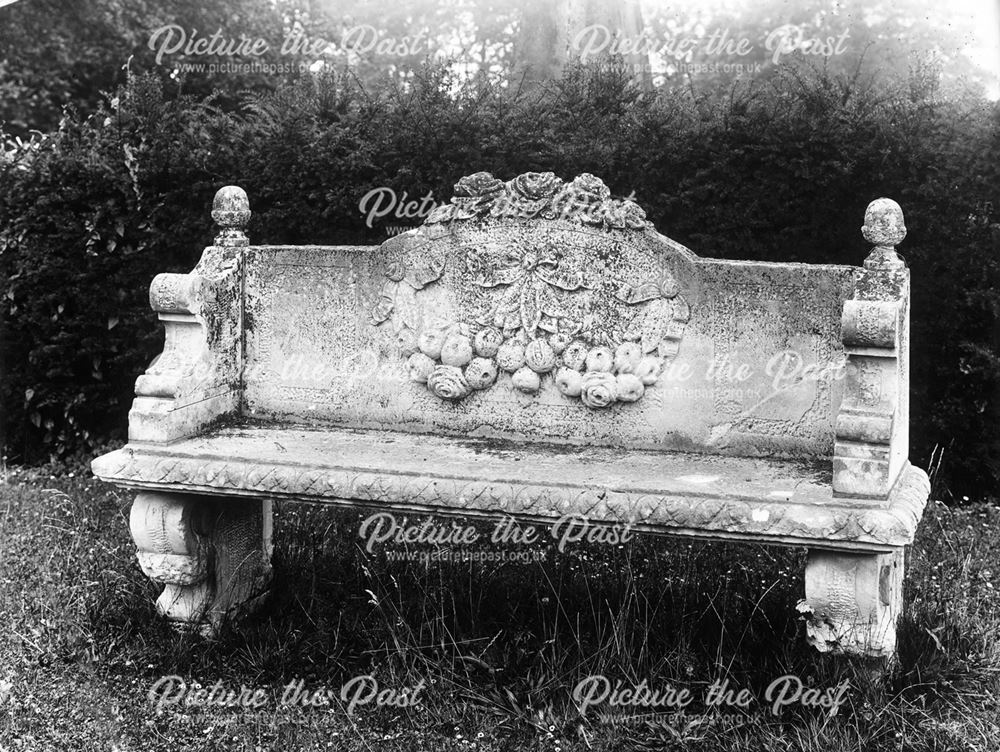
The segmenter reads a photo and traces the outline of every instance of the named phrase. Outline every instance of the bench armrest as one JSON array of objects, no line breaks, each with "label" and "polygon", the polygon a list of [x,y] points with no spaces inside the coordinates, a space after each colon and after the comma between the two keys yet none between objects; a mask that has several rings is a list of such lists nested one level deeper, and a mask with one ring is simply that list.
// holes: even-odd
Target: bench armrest
[{"label": "bench armrest", "polygon": [[902,259],[896,254],[895,246],[905,238],[906,231],[900,206],[890,199],[878,199],[869,205],[862,230],[864,237],[875,246],[855,277],[853,297],[844,302],[842,321],[842,339],[847,357],[847,369],[844,394],[836,422],[836,438],[833,463],[833,488],[836,496],[886,499],[907,462],[909,409],[909,273]]},{"label": "bench armrest", "polygon": [[217,193],[213,207],[213,218],[222,228],[213,245],[206,248],[196,268],[190,274],[158,274],[150,285],[150,304],[165,327],[164,351],[136,381],[136,396],[129,414],[129,440],[162,443],[192,436],[239,410],[242,390],[243,324],[241,292],[242,266],[242,248],[249,244],[244,230],[250,215],[246,194],[237,187],[226,187]]}]

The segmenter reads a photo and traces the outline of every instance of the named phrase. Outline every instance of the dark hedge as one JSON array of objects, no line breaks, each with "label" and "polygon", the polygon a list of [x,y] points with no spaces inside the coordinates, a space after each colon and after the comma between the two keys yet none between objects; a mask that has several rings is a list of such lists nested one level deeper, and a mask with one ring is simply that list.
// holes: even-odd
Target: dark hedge
[{"label": "dark hedge", "polygon": [[735,85],[726,98],[700,97],[692,90],[637,91],[620,71],[577,69],[546,88],[520,94],[479,81],[458,86],[441,68],[423,69],[408,87],[361,88],[349,75],[330,73],[245,101],[236,111],[224,111],[207,100],[167,96],[154,77],[134,77],[96,117],[65,116],[57,133],[7,154],[0,166],[0,261],[3,265],[2,402],[8,460],[27,461],[92,450],[101,443],[123,437],[134,380],[161,348],[163,334],[148,307],[147,288],[156,272],[190,270],[213,234],[209,211],[216,188],[240,183],[252,198],[251,239],[271,243],[379,243],[390,226],[415,222],[386,216],[369,229],[357,205],[367,191],[384,186],[418,200],[429,192],[446,199],[458,177],[484,168],[505,179],[528,170],[598,174],[620,195],[634,194],[658,229],[707,257],[860,264],[868,251],[859,230],[867,202],[884,194],[902,204],[910,233],[900,249],[913,274],[911,459],[937,468],[938,493],[959,496],[997,493],[1000,446],[997,265],[1000,107],[974,99],[941,99],[919,74],[897,85],[867,86],[790,65],[775,81]]}]

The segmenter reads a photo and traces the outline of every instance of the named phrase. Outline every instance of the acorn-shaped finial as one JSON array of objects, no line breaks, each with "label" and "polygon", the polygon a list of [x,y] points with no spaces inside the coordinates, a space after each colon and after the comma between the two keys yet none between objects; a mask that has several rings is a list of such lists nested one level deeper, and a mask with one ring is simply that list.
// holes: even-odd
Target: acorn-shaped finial
[{"label": "acorn-shaped finial", "polygon": [[902,210],[898,203],[888,198],[878,198],[870,203],[866,211],[862,233],[865,239],[875,246],[865,262],[865,267],[873,269],[884,269],[901,267],[905,265],[903,261],[896,253],[895,248],[907,235]]},{"label": "acorn-shaped finial", "polygon": [[243,189],[237,186],[225,186],[216,193],[213,203],[212,218],[220,229],[215,241],[216,246],[245,246],[249,244],[245,229],[251,215],[247,194]]}]

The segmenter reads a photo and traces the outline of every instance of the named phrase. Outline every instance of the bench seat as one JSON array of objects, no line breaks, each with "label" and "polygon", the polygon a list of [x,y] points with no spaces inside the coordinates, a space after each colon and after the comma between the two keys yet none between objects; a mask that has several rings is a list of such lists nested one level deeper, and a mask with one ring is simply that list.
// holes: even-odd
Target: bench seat
[{"label": "bench seat", "polygon": [[273,497],[424,513],[493,517],[503,514],[540,523],[575,514],[594,522],[628,524],[637,531],[714,539],[736,539],[842,550],[884,552],[911,543],[927,495],[926,474],[907,465],[887,500],[834,498],[830,462],[716,456],[693,453],[623,450],[610,447],[558,445],[327,427],[315,428],[247,423],[227,427],[171,444],[131,444],[94,461],[94,473],[104,480],[135,489],[180,491],[217,496]]}]

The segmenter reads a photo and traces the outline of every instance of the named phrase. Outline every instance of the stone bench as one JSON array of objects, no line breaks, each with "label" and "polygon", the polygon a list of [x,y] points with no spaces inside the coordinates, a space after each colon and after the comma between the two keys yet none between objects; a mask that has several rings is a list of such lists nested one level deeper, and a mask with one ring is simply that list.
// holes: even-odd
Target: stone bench
[{"label": "stone bench", "polygon": [[884,198],[869,205],[861,232],[874,247],[862,267],[729,261],[702,258],[655,231],[635,203],[611,199],[603,182],[587,173],[566,184],[551,174],[525,174],[505,183],[479,172],[458,182],[452,202],[435,209],[422,226],[375,247],[249,246],[244,230],[250,214],[246,194],[234,186],[218,191],[212,216],[222,230],[191,274],[160,274],[151,284],[150,299],[166,329],[164,352],[137,381],[127,446],[93,461],[95,476],[137,492],[129,521],[143,572],[165,586],[157,606],[170,620],[212,631],[226,618],[258,605],[270,584],[271,501],[317,501],[410,513],[521,520],[545,524],[577,514],[592,524],[630,525],[636,531],[701,538],[808,547],[804,601],[808,640],[822,651],[891,656],[901,601],[904,547],[911,542],[930,489],[926,474],[907,462],[909,273],[894,249],[906,234],[900,207]]}]

